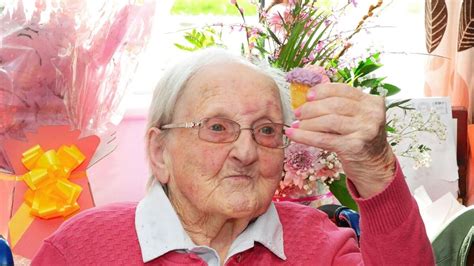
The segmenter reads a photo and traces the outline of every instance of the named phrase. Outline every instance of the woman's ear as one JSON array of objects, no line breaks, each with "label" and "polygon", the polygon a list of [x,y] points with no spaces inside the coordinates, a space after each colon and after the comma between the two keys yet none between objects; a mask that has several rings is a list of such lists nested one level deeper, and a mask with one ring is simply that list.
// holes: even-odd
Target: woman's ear
[{"label": "woman's ear", "polygon": [[170,174],[167,167],[165,163],[165,147],[164,142],[163,133],[159,128],[153,127],[148,130],[147,135],[147,142],[148,146],[147,149],[148,155],[150,162],[151,170],[153,175],[160,183],[165,184],[169,181],[169,176]]}]

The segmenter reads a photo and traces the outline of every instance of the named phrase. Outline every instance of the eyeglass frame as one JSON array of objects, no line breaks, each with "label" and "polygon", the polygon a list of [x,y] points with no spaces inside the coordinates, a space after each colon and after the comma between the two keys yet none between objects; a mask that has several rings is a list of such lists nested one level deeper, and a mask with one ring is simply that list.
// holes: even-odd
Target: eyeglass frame
[{"label": "eyeglass frame", "polygon": [[[203,139],[201,137],[198,130],[198,137],[202,140],[211,143],[232,143],[236,141],[239,137],[243,129],[244,130],[250,130],[252,135],[253,140],[260,146],[272,149],[284,149],[290,145],[290,139],[283,133],[284,145],[281,147],[272,147],[266,146],[258,142],[255,137],[255,127],[242,128],[240,124],[233,120],[227,118],[219,117],[211,117],[209,118],[204,118],[199,121],[176,123],[172,123],[159,126],[159,130],[165,130],[169,129],[182,128],[196,129],[200,130],[204,124],[205,120],[216,118],[223,119],[230,121],[238,125],[239,128],[238,133],[235,138],[231,141],[219,142],[215,142]],[[283,126],[282,130],[283,129],[291,127],[287,125],[282,123],[267,122],[260,125],[259,126],[270,124],[274,124]]]}]

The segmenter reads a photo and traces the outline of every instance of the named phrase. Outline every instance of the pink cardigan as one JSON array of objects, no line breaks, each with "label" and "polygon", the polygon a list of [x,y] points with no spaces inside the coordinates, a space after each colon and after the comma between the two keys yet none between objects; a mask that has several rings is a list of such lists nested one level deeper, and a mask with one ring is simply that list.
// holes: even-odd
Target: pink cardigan
[{"label": "pink cardigan", "polygon": [[[397,169],[394,181],[381,193],[369,199],[357,199],[361,215],[361,232],[360,249],[358,246],[352,229],[336,227],[324,213],[311,208],[291,203],[275,203],[282,224],[284,235],[284,248],[287,260],[283,261],[262,245],[256,243],[253,248],[235,255],[227,261],[226,265],[402,265],[434,265],[433,255],[418,208],[408,189],[400,169]],[[71,219],[60,227],[56,233],[44,241],[43,246],[33,260],[32,265],[143,265],[140,248],[135,229],[135,215],[136,203],[121,203],[93,209],[84,212]],[[170,252],[146,264],[150,265],[207,265],[197,254]]]}]

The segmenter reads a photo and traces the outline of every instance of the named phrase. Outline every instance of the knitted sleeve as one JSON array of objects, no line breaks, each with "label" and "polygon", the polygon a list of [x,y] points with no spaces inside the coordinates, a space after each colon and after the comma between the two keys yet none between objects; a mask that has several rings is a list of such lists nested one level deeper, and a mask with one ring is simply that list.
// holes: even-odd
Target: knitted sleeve
[{"label": "knitted sleeve", "polygon": [[[399,165],[397,163],[395,176],[394,180],[390,183],[384,191],[368,199],[363,199],[359,197],[357,191],[352,183],[348,181],[348,186],[358,205],[361,217],[360,223],[361,229],[360,249],[359,260],[361,254],[364,265],[434,265],[434,258],[431,245],[426,234],[425,228],[422,220],[415,200],[411,195]],[[348,265],[348,263],[354,263],[355,250],[350,245],[351,240],[347,238],[347,241],[342,241],[339,249],[338,256],[335,260],[335,265]]]},{"label": "knitted sleeve", "polygon": [[35,256],[34,260],[32,261],[31,266],[36,266],[63,265],[68,265],[67,261],[65,257],[53,244],[46,240],[43,244],[40,249]]}]

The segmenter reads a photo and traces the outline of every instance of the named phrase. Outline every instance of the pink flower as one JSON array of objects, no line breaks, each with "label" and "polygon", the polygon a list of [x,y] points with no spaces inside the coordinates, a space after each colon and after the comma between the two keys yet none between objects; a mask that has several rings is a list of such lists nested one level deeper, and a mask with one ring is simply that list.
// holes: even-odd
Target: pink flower
[{"label": "pink flower", "polygon": [[339,175],[342,171],[343,172],[341,163],[336,154],[332,152],[324,151],[323,151],[319,159],[319,163],[323,166],[316,174],[316,179],[319,179],[323,181],[329,180],[329,182],[333,182],[330,180],[337,180],[339,179]]},{"label": "pink flower", "polygon": [[304,58],[302,62],[304,63],[302,64],[305,64],[311,62],[315,59],[315,54],[314,50],[312,51],[311,51],[309,55],[305,58]]},{"label": "pink flower", "polygon": [[323,48],[324,46],[324,42],[323,41],[319,41],[316,48],[317,52],[320,52]]},{"label": "pink flower", "polygon": [[327,184],[339,179],[339,175],[342,171],[342,166],[335,153],[327,151],[314,147],[292,142],[289,147],[285,150],[284,173],[284,177],[275,193],[274,197],[277,201],[284,200],[296,200],[308,198],[309,195],[325,195],[323,191],[328,191]]},{"label": "pink flower", "polygon": [[251,34],[255,36],[258,36],[261,32],[261,30],[260,29],[256,27],[252,27],[251,30]]},{"label": "pink flower", "polygon": [[255,42],[250,42],[248,45],[250,50],[254,49],[255,47]]},{"label": "pink flower", "polygon": [[[281,5],[276,5],[270,11],[267,17],[268,23],[272,30],[276,33],[280,33],[284,31],[283,26],[284,23],[288,24],[292,24],[293,20],[290,10],[287,6]],[[283,22],[282,20],[283,17]]]},{"label": "pink flower", "polygon": [[321,153],[321,150],[314,147],[301,144],[297,143],[291,143],[289,147],[285,151],[285,160],[284,164],[285,176],[283,182],[284,185],[288,185],[292,183],[301,188],[303,188],[304,180],[314,173],[319,170],[322,166],[319,162],[319,157]]},{"label": "pink flower", "polygon": [[238,2],[236,0],[230,0],[230,4],[234,5]]}]

